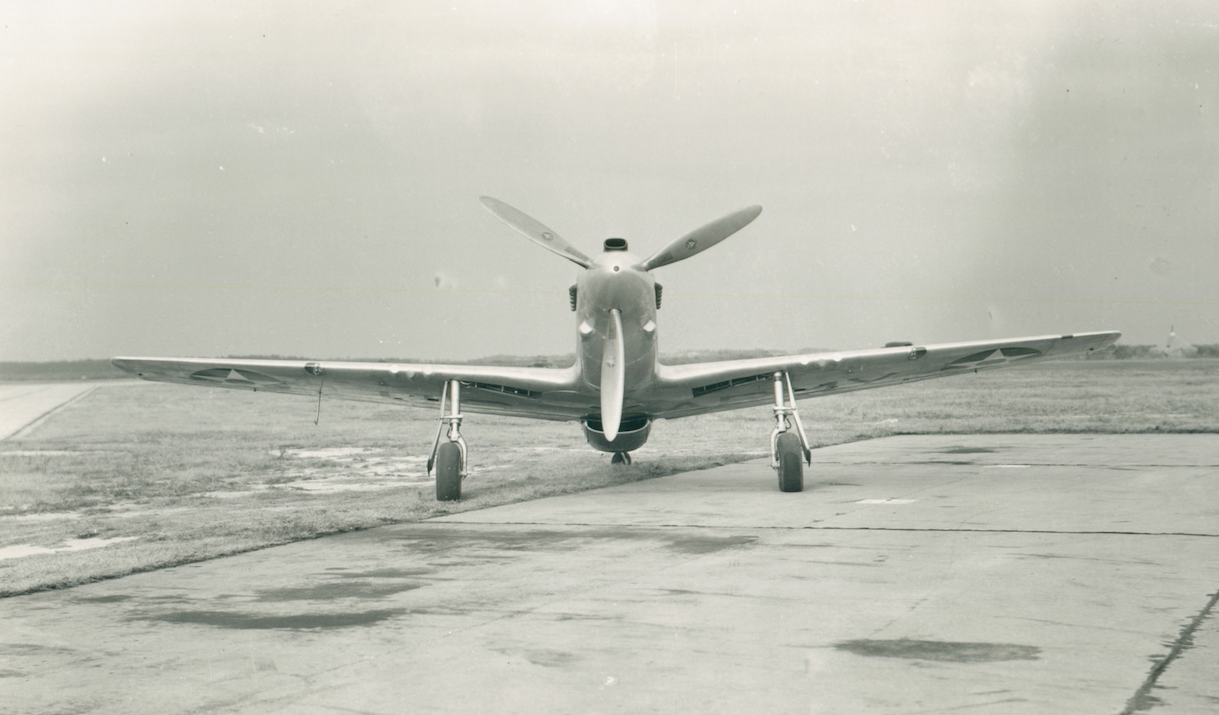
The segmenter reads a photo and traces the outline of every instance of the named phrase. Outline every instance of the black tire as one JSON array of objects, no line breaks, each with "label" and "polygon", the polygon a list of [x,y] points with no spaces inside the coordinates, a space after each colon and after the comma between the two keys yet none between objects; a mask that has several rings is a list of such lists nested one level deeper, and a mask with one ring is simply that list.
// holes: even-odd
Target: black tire
[{"label": "black tire", "polygon": [[462,459],[461,450],[457,442],[445,441],[439,447],[436,460],[436,497],[438,501],[455,501],[461,499],[461,483]]},{"label": "black tire", "polygon": [[776,448],[779,465],[778,472],[779,489],[783,492],[801,492],[803,488],[803,449],[799,436],[789,431],[779,435]]},{"label": "black tire", "polygon": [[630,465],[632,461],[628,452],[615,452],[611,459],[611,464],[618,465]]}]

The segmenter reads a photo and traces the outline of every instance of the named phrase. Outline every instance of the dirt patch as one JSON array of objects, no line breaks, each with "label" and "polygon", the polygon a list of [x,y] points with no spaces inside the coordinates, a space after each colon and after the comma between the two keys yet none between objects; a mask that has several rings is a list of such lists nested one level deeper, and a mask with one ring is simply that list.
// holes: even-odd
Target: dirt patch
[{"label": "dirt patch", "polygon": [[28,556],[78,551],[105,547],[113,544],[136,540],[140,537],[130,536],[105,539],[91,537],[65,541],[61,545],[53,547],[44,547],[25,544],[9,546],[0,548],[0,560],[14,559]]}]

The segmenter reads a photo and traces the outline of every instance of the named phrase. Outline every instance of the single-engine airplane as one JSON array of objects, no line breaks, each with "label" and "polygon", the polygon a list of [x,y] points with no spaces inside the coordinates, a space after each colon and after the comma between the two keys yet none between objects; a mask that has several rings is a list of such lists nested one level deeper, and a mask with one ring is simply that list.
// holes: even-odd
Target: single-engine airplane
[{"label": "single-engine airplane", "polygon": [[613,463],[630,463],[630,452],[645,444],[653,421],[773,403],[774,419],[769,451],[781,492],[803,490],[803,466],[811,463],[809,442],[795,405],[801,399],[943,377],[1099,350],[1117,341],[1119,332],[1096,332],[930,345],[894,343],[883,348],[672,365],[658,361],[657,315],[663,294],[651,271],[699,254],[745,227],[761,213],[760,205],[743,208],[681,236],[644,260],[630,252],[624,238],[605,238],[601,254],[590,258],[540,222],[496,199],[482,196],[481,203],[493,215],[530,240],[583,268],[570,290],[570,306],[576,314],[576,361],[570,368],[559,368],[327,361],[117,357],[113,364],[146,380],[400,404],[440,404],[440,423],[427,468],[435,468],[437,500],[457,500],[469,468],[468,450],[460,431],[464,410],[558,421],[579,421],[590,446],[613,454]]}]

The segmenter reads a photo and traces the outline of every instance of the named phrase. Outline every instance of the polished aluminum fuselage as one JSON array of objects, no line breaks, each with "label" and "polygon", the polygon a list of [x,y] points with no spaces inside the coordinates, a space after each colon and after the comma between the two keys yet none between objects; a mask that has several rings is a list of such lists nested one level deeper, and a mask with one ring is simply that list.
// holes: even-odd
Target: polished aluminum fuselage
[{"label": "polished aluminum fuselage", "polygon": [[577,315],[577,361],[585,389],[598,391],[602,382],[602,370],[605,342],[610,332],[611,310],[620,311],[624,349],[626,410],[629,414],[632,396],[648,389],[654,383],[657,360],[656,292],[654,276],[638,267],[642,259],[624,250],[608,250],[592,259],[593,265],[580,272],[577,281],[576,311]]}]

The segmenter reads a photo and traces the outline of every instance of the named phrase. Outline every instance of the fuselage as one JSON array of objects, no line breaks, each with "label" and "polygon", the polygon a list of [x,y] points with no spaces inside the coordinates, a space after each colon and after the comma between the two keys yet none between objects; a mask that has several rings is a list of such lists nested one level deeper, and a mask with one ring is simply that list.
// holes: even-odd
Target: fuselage
[{"label": "fuselage", "polygon": [[605,251],[592,259],[592,265],[578,274],[576,289],[577,337],[576,355],[585,390],[600,393],[606,378],[605,350],[614,330],[612,312],[617,310],[621,324],[624,393],[621,437],[608,441],[602,436],[599,444],[597,433],[601,431],[600,414],[591,414],[585,422],[586,433],[594,447],[608,451],[630,451],[646,441],[650,418],[632,407],[633,397],[651,388],[654,382],[657,360],[657,297],[655,278],[640,267],[641,259],[627,250],[623,239],[607,239]]},{"label": "fuselage", "polygon": [[[620,313],[623,331],[626,394],[628,401],[632,394],[647,388],[654,378],[657,352],[657,313],[655,279],[650,273],[639,268],[640,258],[624,249],[606,251],[593,259],[593,265],[579,274],[577,281],[576,307],[577,319],[577,343],[576,352],[585,386],[599,391],[602,380],[602,362],[606,338],[610,333],[610,312],[616,308]],[[622,239],[609,239],[608,243]]]}]

